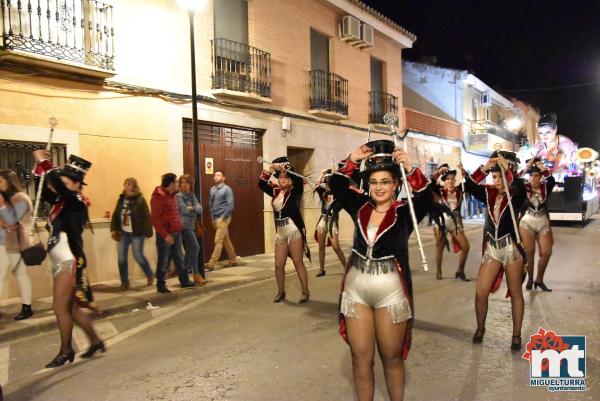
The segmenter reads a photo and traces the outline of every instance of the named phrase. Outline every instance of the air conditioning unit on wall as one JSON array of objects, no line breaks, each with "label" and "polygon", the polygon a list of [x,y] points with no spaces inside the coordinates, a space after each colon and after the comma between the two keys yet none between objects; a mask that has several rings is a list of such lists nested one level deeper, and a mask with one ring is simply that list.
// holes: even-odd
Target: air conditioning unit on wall
[{"label": "air conditioning unit on wall", "polygon": [[360,42],[361,40],[361,24],[360,20],[353,16],[349,15],[344,16],[342,20],[341,35],[340,39],[343,41],[348,41],[349,43]]},{"label": "air conditioning unit on wall", "polygon": [[374,47],[374,32],[373,27],[364,23],[361,23],[361,37],[362,43],[357,47],[362,48],[369,48]]}]

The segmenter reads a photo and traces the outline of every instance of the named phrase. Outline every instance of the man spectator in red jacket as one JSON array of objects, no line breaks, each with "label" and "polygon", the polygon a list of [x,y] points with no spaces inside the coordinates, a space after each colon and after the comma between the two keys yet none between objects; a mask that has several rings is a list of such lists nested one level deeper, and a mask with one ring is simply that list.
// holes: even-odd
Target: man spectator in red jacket
[{"label": "man spectator in red jacket", "polygon": [[182,248],[182,235],[181,237],[182,226],[179,215],[175,194],[177,191],[177,178],[175,174],[169,173],[162,176],[161,182],[161,186],[156,187],[151,198],[151,216],[152,224],[156,232],[156,241],[158,258],[156,271],[157,289],[158,293],[171,293],[166,286],[165,276],[169,265],[169,254],[173,259],[182,289],[183,288],[189,288],[197,286],[189,280],[188,274],[184,267],[184,260]]}]

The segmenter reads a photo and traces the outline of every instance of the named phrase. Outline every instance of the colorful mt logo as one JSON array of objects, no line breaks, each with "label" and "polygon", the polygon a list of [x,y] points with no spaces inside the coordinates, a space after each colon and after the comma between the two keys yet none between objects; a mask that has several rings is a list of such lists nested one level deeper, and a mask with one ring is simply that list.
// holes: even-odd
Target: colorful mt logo
[{"label": "colorful mt logo", "polygon": [[521,358],[528,360],[530,364],[530,386],[540,386],[547,387],[548,391],[586,391],[586,336],[560,336],[552,331],[539,328],[538,332],[532,336],[526,347],[526,351]]}]

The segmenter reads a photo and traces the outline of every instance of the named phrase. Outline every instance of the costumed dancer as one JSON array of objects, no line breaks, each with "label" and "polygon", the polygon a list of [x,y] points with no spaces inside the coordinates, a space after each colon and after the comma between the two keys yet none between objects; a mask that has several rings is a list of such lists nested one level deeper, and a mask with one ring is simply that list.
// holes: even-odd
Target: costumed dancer
[{"label": "costumed dancer", "polygon": [[[516,154],[508,151],[496,151],[486,163],[468,176],[460,164],[465,179],[465,190],[479,200],[487,204],[487,213],[484,227],[483,246],[483,257],[477,280],[475,304],[477,323],[477,329],[472,339],[473,343],[481,343],[484,336],[489,294],[498,290],[502,281],[503,274],[506,270],[508,291],[507,296],[511,296],[513,328],[512,332],[511,349],[515,351],[521,350],[521,329],[524,311],[524,301],[522,291],[522,284],[524,276],[523,266],[526,262],[524,250],[518,245],[516,227],[511,215],[511,207],[509,203],[509,197],[512,204],[512,210],[520,210],[526,198],[524,185],[510,166],[516,164]],[[478,184],[487,178],[491,171],[493,179],[493,185]]]},{"label": "costumed dancer", "polygon": [[464,271],[467,257],[470,249],[469,243],[464,233],[464,228],[462,223],[461,210],[463,198],[463,192],[461,186],[456,184],[456,170],[446,170],[440,177],[440,181],[444,185],[434,193],[434,199],[437,199],[451,210],[453,216],[443,215],[444,223],[441,228],[437,224],[434,228],[434,232],[436,240],[436,265],[437,269],[436,276],[438,280],[442,280],[442,266],[444,247],[449,248],[449,243],[446,234],[450,234],[452,240],[454,252],[460,252],[458,268],[455,274],[455,278],[459,278],[464,281],[470,281],[465,275]]},{"label": "costumed dancer", "polygon": [[[274,299],[275,303],[284,301],[286,297],[285,286],[285,266],[288,255],[292,260],[302,287],[302,295],[298,303],[306,303],[310,297],[308,282],[307,270],[303,260],[305,254],[310,260],[310,252],[307,245],[305,225],[300,210],[301,202],[304,190],[304,180],[298,175],[293,174],[293,168],[286,157],[278,157],[270,165],[268,171],[263,171],[257,183],[263,192],[272,198],[272,205],[274,212],[276,230],[275,245],[275,275],[278,288],[278,292]],[[272,181],[272,178],[278,179],[276,183]]]},{"label": "costumed dancer", "polygon": [[315,230],[315,239],[319,245],[319,271],[316,276],[321,277],[326,275],[325,264],[325,253],[327,245],[331,245],[342,265],[346,266],[346,258],[339,242],[339,202],[335,202],[335,199],[328,184],[330,178],[333,173],[333,169],[328,169],[323,172],[319,178],[318,185],[315,190],[319,197],[321,205],[321,214]]},{"label": "costumed dancer", "polygon": [[[527,290],[538,287],[544,291],[553,291],[542,282],[552,253],[553,239],[547,203],[555,185],[555,181],[548,168],[543,164],[539,158],[535,158],[528,161],[526,168],[523,172],[529,173],[529,183],[525,184],[527,198],[519,224],[519,230],[528,261],[527,267],[528,279],[526,286]],[[536,241],[539,248],[538,270],[536,280],[533,279]]]},{"label": "costumed dancer", "polygon": [[[439,191],[444,185],[441,179],[442,175],[446,173],[449,169],[449,165],[447,163],[443,163],[437,168],[436,172],[431,175],[430,179],[432,191],[434,192],[434,202],[436,199],[435,197],[437,193],[439,196]],[[428,226],[434,226],[434,216],[430,213],[428,217]]]},{"label": "costumed dancer", "polygon": [[58,354],[46,367],[51,368],[62,366],[68,361],[73,362],[75,355],[72,345],[72,334],[74,322],[82,328],[90,342],[90,348],[80,356],[86,358],[91,357],[98,351],[106,352],[104,344],[94,330],[90,317],[83,309],[84,308],[99,312],[94,303],[87,270],[87,259],[84,251],[82,234],[84,228],[89,222],[88,208],[89,200],[81,191],[85,176],[91,166],[90,162],[74,155],[70,156],[63,169],[53,168],[50,151],[38,150],[34,152],[36,163],[35,175],[39,177],[44,174],[45,184],[42,190],[42,199],[52,205],[47,226],[49,230],[48,255],[52,265],[53,283],[53,307],[58,323],[62,345]]},{"label": "costumed dancer", "polygon": [[[370,142],[355,149],[343,163],[343,167],[329,179],[329,185],[336,199],[351,216],[355,224],[354,242],[351,255],[345,271],[340,300],[340,333],[349,344],[352,355],[353,373],[356,394],[359,401],[372,400],[374,395],[374,345],[376,340],[383,365],[389,397],[393,401],[403,399],[405,378],[404,361],[407,357],[410,346],[414,312],[411,276],[408,261],[408,238],[414,229],[408,203],[396,200],[401,178],[399,164],[411,165],[404,151],[394,149],[394,143],[387,139]],[[434,206],[428,179],[416,168],[406,174],[412,188],[416,218],[420,221]],[[359,164],[365,158],[365,169],[361,174],[368,183],[369,195],[351,185],[350,177],[359,171]]]}]

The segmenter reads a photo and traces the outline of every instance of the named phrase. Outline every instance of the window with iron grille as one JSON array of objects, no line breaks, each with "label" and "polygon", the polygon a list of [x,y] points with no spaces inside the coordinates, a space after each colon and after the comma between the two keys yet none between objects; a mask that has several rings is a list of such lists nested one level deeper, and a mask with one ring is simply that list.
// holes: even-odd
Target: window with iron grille
[{"label": "window with iron grille", "polygon": [[[15,171],[19,177],[25,191],[33,201],[36,193],[35,182],[32,171],[35,165],[35,161],[33,157],[33,150],[45,149],[46,143],[34,142],[18,141],[0,140],[0,170],[9,169]],[[66,144],[53,144],[51,149],[53,161],[53,165],[58,166],[64,165],[67,159],[67,148]],[[48,207],[42,205],[37,216],[45,217],[48,211]]]},{"label": "window with iron grille", "polygon": [[[199,144],[209,144],[226,146],[245,147],[254,147],[258,145],[262,135],[262,131],[255,130],[250,128],[216,125],[203,122],[199,122],[198,126]],[[183,135],[185,140],[193,141],[193,133],[192,120],[183,118]]]}]

